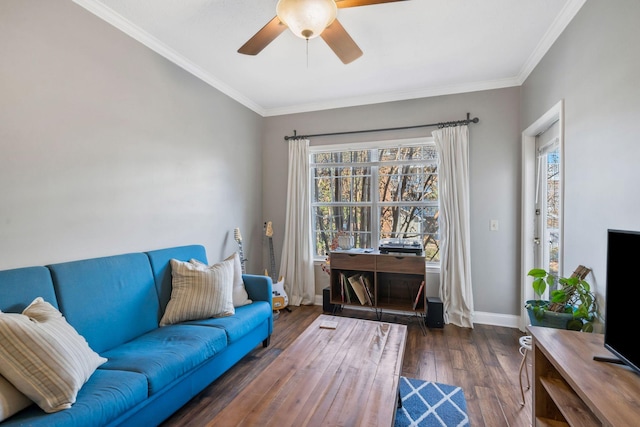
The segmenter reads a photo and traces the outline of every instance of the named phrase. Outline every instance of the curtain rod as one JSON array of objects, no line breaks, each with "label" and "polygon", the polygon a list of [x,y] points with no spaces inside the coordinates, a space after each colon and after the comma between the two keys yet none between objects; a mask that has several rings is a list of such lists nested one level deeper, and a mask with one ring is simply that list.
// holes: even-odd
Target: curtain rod
[{"label": "curtain rod", "polygon": [[387,131],[402,130],[426,127],[439,127],[437,128],[450,127],[460,125],[467,125],[471,123],[478,123],[480,119],[476,117],[472,119],[470,117],[470,113],[467,113],[467,118],[463,120],[436,123],[392,128],[386,128],[363,130],[349,131],[329,133],[305,135],[297,135],[296,129],[293,131],[294,135],[292,136],[285,136],[283,140],[287,141],[290,139],[319,137],[341,135]]}]

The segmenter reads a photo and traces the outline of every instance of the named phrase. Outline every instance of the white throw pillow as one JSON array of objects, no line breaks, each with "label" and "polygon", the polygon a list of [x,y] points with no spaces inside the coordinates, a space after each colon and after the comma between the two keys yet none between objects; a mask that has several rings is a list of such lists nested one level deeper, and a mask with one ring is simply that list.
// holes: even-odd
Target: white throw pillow
[{"label": "white throw pillow", "polygon": [[18,390],[7,380],[4,377],[0,376],[0,422],[6,419],[25,408],[34,403],[30,399]]},{"label": "white throw pillow", "polygon": [[[238,307],[250,304],[253,302],[249,297],[243,282],[241,261],[238,252],[235,252],[224,260],[226,261],[232,260],[234,265],[233,284],[233,303],[234,307]],[[195,259],[191,259],[189,262],[202,268],[209,268],[209,266]]]},{"label": "white throw pillow", "polygon": [[0,373],[20,391],[31,399],[47,413],[55,412],[69,408],[75,402],[78,392],[97,368],[108,360],[93,351],[85,340],[66,320],[58,310],[39,296],[21,313],[0,313]]},{"label": "white throw pillow", "polygon": [[172,271],[172,292],[164,314],[160,322],[160,327],[185,321],[228,316],[235,314],[232,297],[233,279],[233,261],[224,261],[204,269],[192,263],[171,259],[170,263]]}]

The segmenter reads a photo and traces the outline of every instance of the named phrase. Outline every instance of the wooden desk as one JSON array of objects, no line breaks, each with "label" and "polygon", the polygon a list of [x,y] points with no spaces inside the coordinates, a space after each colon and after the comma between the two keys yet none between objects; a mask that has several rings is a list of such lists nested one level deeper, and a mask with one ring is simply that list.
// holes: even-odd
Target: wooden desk
[{"label": "wooden desk", "polygon": [[[393,426],[397,407],[399,382],[408,328],[404,325],[324,315],[320,315],[306,330],[207,425],[212,426],[292,426]],[[319,326],[324,321],[337,321],[337,329],[324,329]]]},{"label": "wooden desk", "polygon": [[595,334],[541,327],[527,327],[533,338],[533,369],[534,373],[533,396],[533,426],[622,426],[627,427],[640,425],[640,376],[627,367],[610,363],[594,361],[593,355],[613,357],[603,346],[603,334]]}]

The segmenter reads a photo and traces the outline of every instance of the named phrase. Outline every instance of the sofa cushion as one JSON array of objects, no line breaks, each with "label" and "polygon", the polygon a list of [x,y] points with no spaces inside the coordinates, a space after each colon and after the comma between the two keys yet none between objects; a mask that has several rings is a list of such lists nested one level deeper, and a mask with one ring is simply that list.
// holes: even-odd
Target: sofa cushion
[{"label": "sofa cushion", "polygon": [[10,382],[0,375],[0,422],[25,408],[32,405],[33,401],[13,386]]},{"label": "sofa cushion", "polygon": [[142,373],[147,377],[150,395],[154,393],[212,356],[223,350],[227,345],[227,339],[225,333],[222,329],[190,325],[169,325],[152,331],[138,338],[102,354],[109,359],[100,369],[110,369],[127,370]]},{"label": "sofa cushion", "polygon": [[236,308],[233,316],[221,318],[216,318],[206,319],[189,322],[187,323],[204,326],[211,326],[221,328],[225,331],[230,343],[237,341],[266,321],[270,321],[272,314],[272,306],[268,303],[264,301],[255,301],[252,304]]},{"label": "sofa cushion", "polygon": [[2,427],[26,426],[41,427],[59,426],[72,427],[102,427],[114,421],[125,412],[144,402],[148,396],[148,389],[146,377],[142,374],[128,371],[106,370],[98,368],[78,393],[76,402],[71,408],[48,415],[35,404],[2,423]]},{"label": "sofa cushion", "polygon": [[68,408],[75,402],[77,393],[98,366],[107,361],[91,349],[84,338],[77,333],[66,321],[62,314],[50,304],[38,297],[21,314],[13,313],[0,313],[0,373],[12,383],[15,387],[34,401],[46,412],[56,412]]},{"label": "sofa cushion", "polygon": [[60,308],[69,322],[88,342],[96,352],[101,353],[158,327],[159,302],[148,257],[142,253],[127,254],[55,264],[48,266],[52,273],[53,281]]},{"label": "sofa cushion", "polygon": [[36,297],[42,297],[54,307],[58,309],[58,303],[55,294],[50,271],[46,267],[36,266],[0,271],[0,311],[7,313],[21,313]]},{"label": "sofa cushion", "polygon": [[160,322],[160,326],[168,325],[190,320],[228,316],[234,313],[232,294],[233,290],[233,260],[224,261],[205,268],[194,264],[173,259],[170,261],[172,272],[172,295]]}]

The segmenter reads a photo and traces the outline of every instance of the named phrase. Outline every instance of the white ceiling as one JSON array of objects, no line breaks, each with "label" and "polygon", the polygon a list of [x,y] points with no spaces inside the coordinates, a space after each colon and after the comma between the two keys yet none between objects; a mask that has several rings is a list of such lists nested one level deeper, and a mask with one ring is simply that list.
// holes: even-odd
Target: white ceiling
[{"label": "white ceiling", "polygon": [[340,61],[320,37],[307,42],[287,30],[255,57],[237,53],[238,48],[275,16],[275,0],[73,0],[77,3],[262,116],[267,116],[506,87],[520,85],[582,6],[586,0],[411,0],[338,10],[338,19],[365,54],[347,66]]}]

